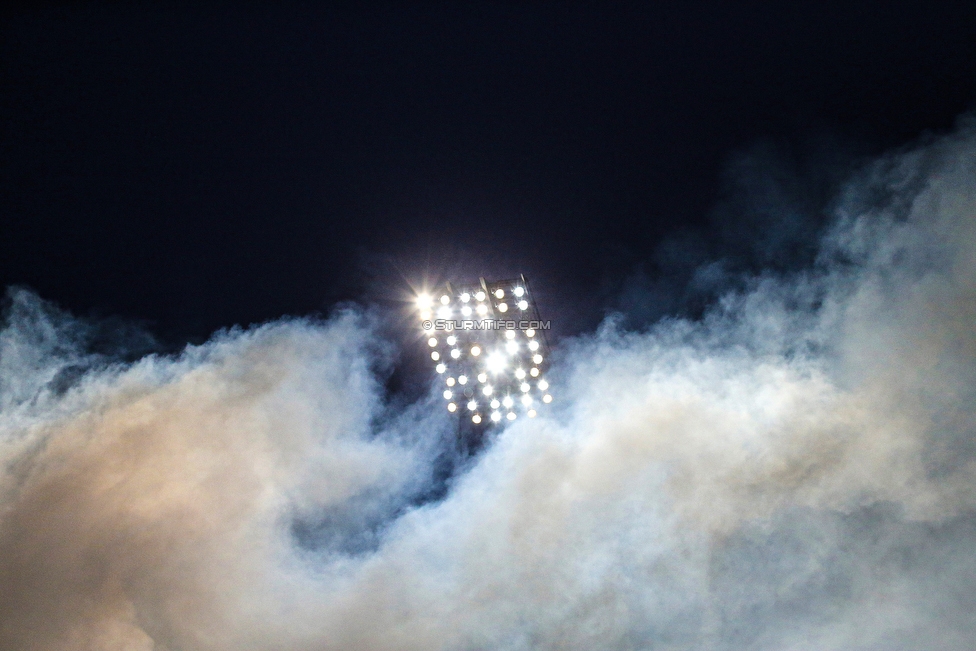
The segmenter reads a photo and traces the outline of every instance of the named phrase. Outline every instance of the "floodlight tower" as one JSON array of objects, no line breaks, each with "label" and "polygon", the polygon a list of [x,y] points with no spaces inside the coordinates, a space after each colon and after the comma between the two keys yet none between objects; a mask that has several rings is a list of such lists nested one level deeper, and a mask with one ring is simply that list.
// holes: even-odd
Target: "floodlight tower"
[{"label": "floodlight tower", "polygon": [[447,409],[459,417],[462,432],[473,426],[478,431],[522,417],[535,418],[542,408],[553,400],[546,377],[549,349],[546,335],[551,323],[542,320],[526,279],[522,277],[489,282],[482,278],[475,284],[455,285],[447,283],[430,294],[417,296],[418,316],[432,363],[443,388],[441,392]]}]

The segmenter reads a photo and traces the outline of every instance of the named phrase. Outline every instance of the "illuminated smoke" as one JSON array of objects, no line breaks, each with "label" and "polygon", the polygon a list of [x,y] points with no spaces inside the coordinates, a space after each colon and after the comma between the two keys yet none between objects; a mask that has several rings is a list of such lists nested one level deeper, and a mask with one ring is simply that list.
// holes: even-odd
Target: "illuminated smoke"
[{"label": "illuminated smoke", "polygon": [[563,344],[551,378],[561,398],[554,414],[512,424],[453,481],[444,500],[425,500],[451,424],[436,400],[393,412],[370,368],[384,355],[365,316],[346,312],[324,323],[294,320],[224,334],[175,358],[153,357],[115,366],[85,353],[77,323],[27,293],[14,291],[0,350],[0,649],[791,649],[970,649],[976,633],[976,134],[966,123],[956,134],[878,161],[849,183],[815,268],[787,279],[759,276],[747,292],[725,296],[700,323],[671,319],[644,333],[620,332],[612,318],[596,334]]}]

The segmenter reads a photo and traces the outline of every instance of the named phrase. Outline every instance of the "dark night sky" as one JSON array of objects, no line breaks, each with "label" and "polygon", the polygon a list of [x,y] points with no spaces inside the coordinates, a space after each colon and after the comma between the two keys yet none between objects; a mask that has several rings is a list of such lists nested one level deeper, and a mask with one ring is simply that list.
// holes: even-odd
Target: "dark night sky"
[{"label": "dark night sky", "polygon": [[[652,3],[634,5],[487,3],[317,5],[78,3],[6,8],[0,21],[0,285],[25,285],[78,314],[111,314],[141,320],[170,341],[200,340],[214,329],[292,314],[325,313],[339,300],[388,301],[426,277],[528,274],[563,334],[591,328],[611,306],[653,318],[676,308],[685,271],[708,258],[737,255],[749,264],[788,267],[805,256],[831,185],[858,159],[945,128],[972,105],[976,83],[976,5],[969,3],[844,2]],[[748,190],[757,168],[777,186],[785,212],[750,217],[758,189]],[[806,214],[776,252],[744,254],[794,210]]]}]

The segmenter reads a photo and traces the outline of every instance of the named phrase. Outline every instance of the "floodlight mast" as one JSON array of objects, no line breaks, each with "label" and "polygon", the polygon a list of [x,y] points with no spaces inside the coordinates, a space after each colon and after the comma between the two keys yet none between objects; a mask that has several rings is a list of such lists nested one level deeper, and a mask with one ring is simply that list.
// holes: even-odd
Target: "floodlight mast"
[{"label": "floodlight mast", "polygon": [[481,276],[477,283],[461,284],[446,283],[430,296],[417,297],[427,347],[442,387],[447,410],[458,415],[462,431],[472,428],[481,432],[490,427],[523,417],[534,418],[552,399],[546,375],[548,368],[549,348],[546,333],[550,322],[542,321],[535,297],[524,274],[517,278],[488,281]]}]

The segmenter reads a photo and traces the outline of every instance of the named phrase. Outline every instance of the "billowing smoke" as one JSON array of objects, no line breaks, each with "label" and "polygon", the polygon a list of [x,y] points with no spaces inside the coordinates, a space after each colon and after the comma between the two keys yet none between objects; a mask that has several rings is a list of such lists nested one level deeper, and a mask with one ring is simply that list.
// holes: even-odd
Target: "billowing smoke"
[{"label": "billowing smoke", "polygon": [[455,474],[437,500],[432,478],[449,445],[452,424],[435,400],[405,409],[388,404],[374,369],[388,356],[367,315],[347,310],[324,322],[293,320],[223,333],[177,357],[150,356],[129,364],[87,352],[81,325],[26,292],[12,292],[0,352],[0,648],[85,650],[496,649],[972,649],[976,634],[976,125],[965,125],[955,134],[879,160],[859,173],[836,202],[836,217],[813,270],[755,277],[747,291],[727,295],[699,321],[667,320],[644,332],[625,332],[612,317],[594,335],[563,343],[551,380],[558,408],[543,418],[513,423]]}]

